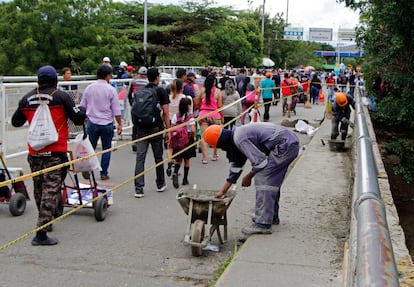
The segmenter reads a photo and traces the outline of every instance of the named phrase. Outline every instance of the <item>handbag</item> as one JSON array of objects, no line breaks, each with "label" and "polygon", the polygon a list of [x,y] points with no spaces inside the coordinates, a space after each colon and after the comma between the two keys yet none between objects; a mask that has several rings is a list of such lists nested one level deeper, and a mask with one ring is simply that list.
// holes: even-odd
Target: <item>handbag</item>
[{"label": "handbag", "polygon": [[[90,141],[88,136],[85,134],[78,134],[75,139],[74,142],[73,158],[76,159],[82,158],[90,155],[95,154],[95,152]],[[101,171],[100,163],[96,155],[74,164],[74,168],[75,172],[89,172],[95,170]]]},{"label": "handbag", "polygon": [[245,102],[250,105],[255,103],[256,96],[256,92],[254,91],[247,91],[246,94],[246,98]]},{"label": "handbag", "polygon": [[31,148],[37,151],[42,149],[49,145],[54,143],[58,141],[58,133],[57,131],[51,115],[47,100],[39,100],[39,105],[36,110],[29,127],[28,132],[27,142]]}]

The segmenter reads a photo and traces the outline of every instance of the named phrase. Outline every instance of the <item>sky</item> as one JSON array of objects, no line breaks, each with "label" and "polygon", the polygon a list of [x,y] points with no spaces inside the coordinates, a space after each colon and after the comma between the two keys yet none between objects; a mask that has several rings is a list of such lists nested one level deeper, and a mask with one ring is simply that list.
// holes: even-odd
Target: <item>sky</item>
[{"label": "sky", "polygon": [[[346,7],[343,3],[339,4],[334,0],[265,0],[265,12],[273,16],[277,13],[283,13],[283,16],[286,20],[286,13],[288,16],[288,22],[294,27],[303,27],[305,40],[308,40],[308,34],[309,28],[333,28],[333,42],[337,41],[337,33],[338,29],[352,29],[359,23],[359,17],[358,13]],[[249,1],[250,7],[253,10],[263,5],[263,0],[216,0],[217,5],[222,6],[229,6],[234,9],[249,9]],[[184,2],[177,0],[147,0],[150,4],[179,4]]]}]

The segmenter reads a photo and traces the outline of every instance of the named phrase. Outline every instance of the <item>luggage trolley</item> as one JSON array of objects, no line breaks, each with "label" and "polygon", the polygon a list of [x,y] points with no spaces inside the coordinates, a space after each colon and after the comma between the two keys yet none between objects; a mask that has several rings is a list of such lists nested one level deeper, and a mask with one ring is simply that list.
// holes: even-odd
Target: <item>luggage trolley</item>
[{"label": "luggage trolley", "polygon": [[[58,195],[55,216],[56,217],[62,216],[65,207],[74,207],[85,204],[87,202],[100,196],[108,190],[98,186],[93,171],[87,172],[82,172],[83,177],[89,182],[87,183],[80,183],[77,172],[75,169],[74,165],[71,165],[68,173],[71,183],[70,185],[63,181],[61,191]],[[86,208],[93,208],[96,221],[102,221],[106,218],[107,209],[113,204],[112,195],[109,193],[99,198],[95,201],[87,205]],[[73,160],[73,156],[71,151],[68,152],[70,160]]]},{"label": "luggage trolley", "polygon": [[[23,181],[19,181],[11,184],[11,187],[7,186],[0,187],[0,204],[8,204],[10,213],[14,216],[19,216],[23,214],[25,210],[26,206],[26,200],[30,200],[26,187]],[[11,174],[15,173],[22,177],[23,174],[23,168],[8,168],[3,157],[2,153],[0,151],[0,182],[12,179]]]},{"label": "luggage trolley", "polygon": [[[229,190],[225,198],[221,199],[214,198],[214,194],[218,191],[214,190],[182,189],[177,196],[177,200],[184,211],[188,216],[186,231],[184,239],[184,244],[191,246],[191,251],[193,256],[201,256],[203,250],[211,240],[212,236],[216,231],[221,245],[227,240],[227,210],[235,196],[236,192],[233,190]],[[220,226],[223,226],[224,240],[221,235]]]}]

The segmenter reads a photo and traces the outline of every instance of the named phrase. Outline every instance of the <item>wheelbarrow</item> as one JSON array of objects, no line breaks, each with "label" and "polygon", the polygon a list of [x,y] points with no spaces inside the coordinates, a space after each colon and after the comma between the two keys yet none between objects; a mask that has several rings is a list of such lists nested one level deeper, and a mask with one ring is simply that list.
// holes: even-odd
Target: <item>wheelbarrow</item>
[{"label": "wheelbarrow", "polygon": [[[224,244],[227,240],[227,210],[235,196],[236,192],[230,189],[224,199],[218,199],[213,196],[219,191],[213,190],[187,189],[181,189],[177,196],[178,201],[183,210],[188,216],[184,240],[184,245],[191,245],[191,251],[193,256],[201,256],[204,248],[209,244],[214,233],[216,231],[220,244]],[[220,226],[223,226],[224,239],[222,236],[220,230]]]},{"label": "wheelbarrow", "polygon": [[[0,187],[0,203],[8,204],[10,213],[14,216],[19,216],[23,214],[25,210],[26,206],[26,201],[30,200],[24,181],[11,183],[11,187],[5,186]],[[5,161],[1,152],[0,153],[0,182],[12,179],[12,174],[18,174],[18,176],[23,176],[23,168],[17,168],[7,167]]]}]

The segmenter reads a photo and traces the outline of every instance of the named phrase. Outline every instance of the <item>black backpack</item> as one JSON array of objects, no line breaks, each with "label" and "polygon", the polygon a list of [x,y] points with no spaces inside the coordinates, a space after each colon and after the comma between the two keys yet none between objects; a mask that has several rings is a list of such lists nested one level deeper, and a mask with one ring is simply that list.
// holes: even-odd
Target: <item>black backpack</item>
[{"label": "black backpack", "polygon": [[157,93],[155,88],[144,87],[137,90],[134,96],[133,103],[131,109],[131,114],[133,123],[137,126],[143,128],[155,128],[158,124],[158,120],[160,112],[157,106],[158,99],[157,98]]}]

